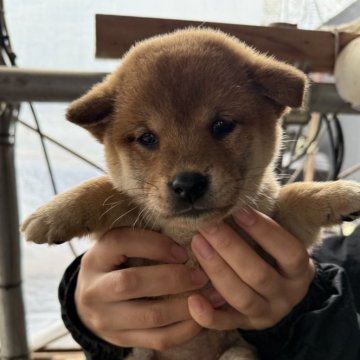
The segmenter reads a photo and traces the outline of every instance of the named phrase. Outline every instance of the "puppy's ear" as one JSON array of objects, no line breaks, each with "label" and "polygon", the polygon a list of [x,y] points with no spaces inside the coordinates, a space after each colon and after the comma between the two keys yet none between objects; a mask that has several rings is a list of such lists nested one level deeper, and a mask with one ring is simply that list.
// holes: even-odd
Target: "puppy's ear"
[{"label": "puppy's ear", "polygon": [[271,99],[277,103],[286,107],[296,108],[301,106],[308,83],[306,75],[302,72],[294,67],[268,57],[263,57],[261,56],[253,74],[255,82],[259,85],[263,95]]},{"label": "puppy's ear", "polygon": [[114,109],[115,87],[111,78],[109,77],[102,82],[96,85],[80,98],[72,102],[69,106],[66,112],[66,117],[69,121],[85,128],[86,129],[101,142],[103,142],[104,133],[111,120]]}]

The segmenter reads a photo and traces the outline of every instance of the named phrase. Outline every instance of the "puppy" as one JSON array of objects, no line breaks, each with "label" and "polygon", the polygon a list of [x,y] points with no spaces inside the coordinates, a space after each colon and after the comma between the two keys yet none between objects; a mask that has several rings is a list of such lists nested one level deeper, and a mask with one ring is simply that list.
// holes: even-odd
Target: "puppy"
[{"label": "puppy", "polygon": [[[295,68],[258,53],[241,42],[219,31],[190,28],[140,42],[125,55],[119,68],[82,97],[71,104],[67,112],[67,119],[87,129],[104,145],[108,175],[89,180],[59,195],[38,209],[25,220],[21,228],[28,241],[55,244],[67,241],[74,237],[91,234],[98,238],[109,229],[122,226],[134,226],[162,231],[188,250],[190,257],[189,266],[196,266],[196,262],[191,256],[190,241],[196,231],[207,224],[224,220],[231,224],[231,214],[238,209],[250,206],[272,217],[309,247],[317,241],[321,227],[340,223],[344,219],[360,216],[360,184],[347,181],[316,183],[296,183],[280,188],[273,168],[281,143],[281,117],[289,107],[300,107],[307,84],[306,76]],[[160,352],[136,348],[131,357],[138,360],[149,359],[194,360],[200,358],[209,360],[222,359],[257,359],[256,350],[245,344],[236,331],[219,331],[203,330],[197,337],[181,347]]]}]

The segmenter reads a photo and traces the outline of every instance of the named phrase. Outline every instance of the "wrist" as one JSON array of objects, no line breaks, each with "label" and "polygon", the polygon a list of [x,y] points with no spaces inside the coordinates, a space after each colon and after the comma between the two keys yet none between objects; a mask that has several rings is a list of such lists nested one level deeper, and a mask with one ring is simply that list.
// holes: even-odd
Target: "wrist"
[{"label": "wrist", "polygon": [[61,313],[64,324],[74,339],[86,352],[91,352],[92,357],[99,355],[102,360],[113,359],[114,354],[125,356],[130,353],[131,349],[120,348],[108,343],[95,335],[82,323],[76,310],[75,299],[75,293],[81,261],[83,255],[81,255],[72,262],[65,272],[62,280],[60,284],[58,294],[61,306]]}]

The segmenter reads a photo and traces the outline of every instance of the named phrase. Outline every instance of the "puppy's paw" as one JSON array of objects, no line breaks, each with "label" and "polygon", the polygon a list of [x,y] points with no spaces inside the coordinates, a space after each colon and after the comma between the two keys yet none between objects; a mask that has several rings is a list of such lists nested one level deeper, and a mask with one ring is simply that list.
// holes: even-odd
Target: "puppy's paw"
[{"label": "puppy's paw", "polygon": [[64,228],[61,224],[60,219],[56,219],[48,215],[42,211],[37,211],[33,213],[21,224],[20,229],[24,235],[27,241],[32,242],[39,244],[47,243],[50,244],[60,244],[70,239],[69,234],[67,234]]},{"label": "puppy's paw", "polygon": [[350,181],[340,180],[330,184],[330,185],[326,190],[324,196],[324,201],[328,202],[327,222],[329,225],[341,223],[343,221],[352,221],[360,217],[360,183]]}]

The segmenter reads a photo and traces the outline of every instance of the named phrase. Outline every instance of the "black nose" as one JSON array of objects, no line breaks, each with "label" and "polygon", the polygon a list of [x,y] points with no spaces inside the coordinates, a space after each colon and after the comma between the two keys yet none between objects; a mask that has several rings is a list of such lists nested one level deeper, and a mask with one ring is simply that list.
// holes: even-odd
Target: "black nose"
[{"label": "black nose", "polygon": [[184,201],[188,202],[192,204],[197,200],[203,196],[206,192],[208,188],[208,178],[200,173],[194,172],[185,172],[177,175],[169,184],[170,192],[176,199],[180,199]]}]

